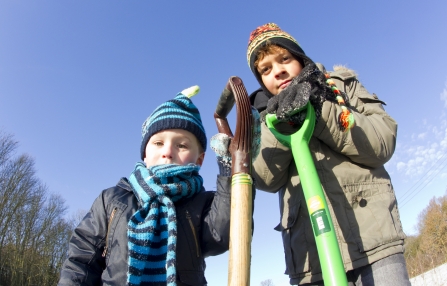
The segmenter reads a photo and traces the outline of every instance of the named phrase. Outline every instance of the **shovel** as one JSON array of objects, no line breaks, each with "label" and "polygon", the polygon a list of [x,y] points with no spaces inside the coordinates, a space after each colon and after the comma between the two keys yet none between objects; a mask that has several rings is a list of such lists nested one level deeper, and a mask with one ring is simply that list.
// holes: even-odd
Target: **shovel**
[{"label": "shovel", "polygon": [[308,144],[312,136],[314,130],[316,119],[315,112],[313,107],[309,102],[304,107],[296,111],[307,110],[306,118],[301,128],[296,132],[290,135],[285,135],[280,133],[275,129],[275,125],[279,122],[275,114],[266,114],[266,122],[267,126],[277,139],[281,143],[291,148],[294,159],[298,172],[307,205],[316,243],[325,286],[330,285],[337,286],[341,285],[345,286],[348,284],[342,259],[333,224],[321,185],[310,151]]},{"label": "shovel", "polygon": [[[229,80],[220,97],[214,116],[219,133],[223,133],[232,138],[229,149],[232,159],[232,180],[231,203],[230,242],[229,253],[228,286],[248,286],[250,283],[250,271],[252,228],[252,193],[251,160],[252,132],[253,121],[250,102],[248,95],[242,80],[238,77],[233,76]],[[232,132],[228,124],[227,117],[234,105],[236,104],[237,123],[234,138]]]}]

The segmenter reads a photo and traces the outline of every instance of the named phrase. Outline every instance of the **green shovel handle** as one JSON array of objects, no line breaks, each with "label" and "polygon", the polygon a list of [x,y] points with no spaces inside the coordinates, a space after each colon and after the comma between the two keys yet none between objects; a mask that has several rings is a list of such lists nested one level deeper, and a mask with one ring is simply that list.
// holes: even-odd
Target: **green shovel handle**
[{"label": "green shovel handle", "polygon": [[295,163],[297,168],[308,209],[315,238],[324,281],[325,285],[344,286],[348,284],[341,254],[335,233],[333,224],[322,188],[311,154],[308,144],[314,130],[316,118],[314,109],[312,105],[309,103],[300,110],[307,110],[306,118],[301,128],[296,132],[290,135],[285,135],[280,133],[276,130],[274,125],[279,122],[275,114],[266,114],[266,121],[267,126],[277,139],[281,143],[291,148]]}]

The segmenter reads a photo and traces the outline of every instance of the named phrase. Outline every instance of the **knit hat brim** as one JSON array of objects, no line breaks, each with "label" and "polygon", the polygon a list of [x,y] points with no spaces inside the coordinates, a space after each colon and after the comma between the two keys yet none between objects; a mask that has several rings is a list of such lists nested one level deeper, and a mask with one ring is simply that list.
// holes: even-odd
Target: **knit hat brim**
[{"label": "knit hat brim", "polygon": [[192,133],[197,139],[203,150],[206,150],[207,144],[207,139],[205,134],[202,129],[195,124],[194,123],[179,119],[172,118],[170,123],[169,128],[166,128],[166,124],[162,121],[158,121],[153,123],[147,133],[144,135],[141,146],[141,159],[144,160],[146,147],[149,140],[155,134],[164,130],[173,129],[180,129],[185,130]]},{"label": "knit hat brim", "polygon": [[207,137],[201,120],[200,113],[189,97],[179,92],[175,98],[164,103],[157,107],[151,115],[147,118],[142,127],[142,140],[140,150],[141,159],[144,160],[146,147],[149,140],[153,135],[161,131],[171,129],[180,129],[185,130],[193,134],[197,139],[203,150],[205,151],[207,147]]}]

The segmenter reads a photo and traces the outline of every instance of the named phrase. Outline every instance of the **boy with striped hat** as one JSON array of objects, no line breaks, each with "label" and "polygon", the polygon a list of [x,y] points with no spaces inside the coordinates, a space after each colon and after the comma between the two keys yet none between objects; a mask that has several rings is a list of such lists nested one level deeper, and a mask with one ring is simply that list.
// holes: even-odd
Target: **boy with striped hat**
[{"label": "boy with striped hat", "polygon": [[122,178],[115,187],[104,190],[94,203],[91,209],[74,231],[69,246],[68,257],[62,268],[59,285],[207,285],[204,273],[206,256],[223,254],[229,247],[230,193],[231,174],[224,174],[217,177],[217,192],[204,191],[203,180],[199,173],[204,157],[207,144],[207,139],[199,111],[189,98],[199,91],[196,86],[181,92],[173,99],[162,104],[147,118],[142,127],[142,139],[140,151],[141,160],[128,178]]}]

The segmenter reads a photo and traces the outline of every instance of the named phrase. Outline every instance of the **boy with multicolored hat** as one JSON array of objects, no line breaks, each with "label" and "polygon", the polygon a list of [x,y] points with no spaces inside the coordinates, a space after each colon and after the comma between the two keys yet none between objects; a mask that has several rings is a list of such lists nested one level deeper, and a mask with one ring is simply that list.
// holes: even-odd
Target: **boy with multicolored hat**
[{"label": "boy with multicolored hat", "polygon": [[231,173],[217,176],[217,192],[203,190],[203,178],[199,174],[207,145],[207,139],[199,111],[189,97],[198,92],[198,87],[192,87],[181,92],[173,99],[162,104],[147,118],[142,127],[142,139],[140,153],[142,162],[138,163],[128,179],[123,177],[116,186],[103,191],[93,204],[90,210],[74,231],[69,244],[68,257],[62,268],[59,285],[208,285],[204,275],[205,267],[205,257],[222,253],[229,249],[230,194]]},{"label": "boy with multicolored hat", "polygon": [[[374,94],[370,94],[360,82],[353,71],[339,66],[334,72],[327,73],[323,66],[312,61],[293,37],[272,22],[256,28],[250,35],[247,53],[248,65],[262,87],[250,95],[251,101],[265,119],[265,113],[274,113],[283,123],[275,125],[278,131],[289,134],[296,132],[304,121],[307,111],[296,112],[310,101],[316,112],[317,121],[309,146],[326,198],[338,241],[349,285],[410,285],[403,253],[405,235],[400,221],[396,198],[389,175],[383,166],[393,155],[396,142],[397,123],[383,109],[384,103]],[[292,285],[324,285],[314,236],[300,180],[290,148],[280,143],[265,125],[261,123],[261,151],[253,163],[253,175],[257,189],[278,193],[280,200],[280,223],[275,229],[282,233],[285,256],[286,270]]]}]

